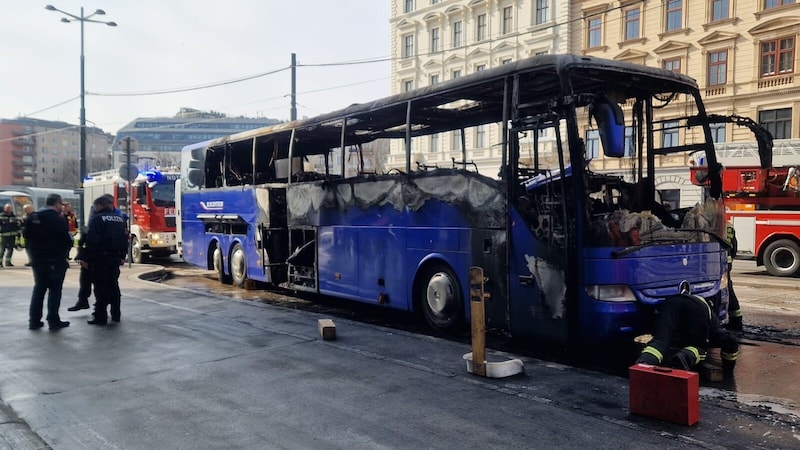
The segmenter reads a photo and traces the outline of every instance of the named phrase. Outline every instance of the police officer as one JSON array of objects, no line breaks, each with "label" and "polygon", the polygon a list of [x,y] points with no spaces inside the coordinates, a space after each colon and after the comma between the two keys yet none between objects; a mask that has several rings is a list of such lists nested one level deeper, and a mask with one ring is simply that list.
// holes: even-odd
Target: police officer
[{"label": "police officer", "polygon": [[728,306],[729,320],[726,328],[735,331],[743,331],[743,316],[738,299],[734,291],[731,274],[733,259],[736,256],[738,243],[736,238],[734,226],[730,222],[726,222],[726,237],[730,247],[727,257],[727,286],[729,299]]},{"label": "police officer", "polygon": [[107,308],[110,304],[112,321],[119,322],[121,318],[119,284],[120,266],[126,255],[128,243],[125,219],[114,210],[112,201],[107,196],[100,196],[94,202],[95,213],[91,218],[86,235],[86,246],[83,258],[81,262],[82,267],[91,267],[96,300],[94,318],[87,323],[95,325],[105,325],[108,319]]},{"label": "police officer", "polygon": [[708,347],[721,347],[721,352],[723,373],[728,376],[732,375],[738,355],[739,343],[727,332],[719,327],[719,321],[710,304],[703,297],[691,295],[689,283],[683,282],[680,288],[681,294],[666,298],[658,308],[654,329],[653,338],[643,350],[636,362],[654,365],[664,365],[685,370],[691,370],[705,360]]},{"label": "police officer", "polygon": [[21,222],[14,213],[13,205],[5,203],[3,212],[0,215],[0,261],[4,261],[5,267],[13,267],[11,260],[18,236],[20,235],[21,226]]}]

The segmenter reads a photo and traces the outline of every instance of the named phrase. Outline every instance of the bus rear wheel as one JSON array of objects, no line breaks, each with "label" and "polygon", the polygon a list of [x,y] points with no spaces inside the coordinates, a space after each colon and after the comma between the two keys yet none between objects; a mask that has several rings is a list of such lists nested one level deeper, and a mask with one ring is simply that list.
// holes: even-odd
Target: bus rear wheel
[{"label": "bus rear wheel", "polygon": [[246,256],[241,244],[237,243],[233,248],[230,259],[230,269],[233,285],[240,288],[244,287],[247,277],[247,269]]},{"label": "bus rear wheel", "polygon": [[770,244],[766,247],[764,255],[764,264],[769,274],[784,277],[791,276],[800,273],[800,246],[793,241],[786,239],[781,239]]},{"label": "bus rear wheel", "polygon": [[214,269],[218,275],[219,281],[223,284],[231,284],[231,279],[230,275],[225,274],[223,256],[222,251],[219,245],[214,248],[213,257],[213,261]]},{"label": "bus rear wheel", "polygon": [[437,264],[426,271],[420,284],[418,296],[427,322],[436,330],[442,332],[452,332],[463,326],[464,321],[463,308],[463,294],[458,279],[450,268],[443,264]]}]

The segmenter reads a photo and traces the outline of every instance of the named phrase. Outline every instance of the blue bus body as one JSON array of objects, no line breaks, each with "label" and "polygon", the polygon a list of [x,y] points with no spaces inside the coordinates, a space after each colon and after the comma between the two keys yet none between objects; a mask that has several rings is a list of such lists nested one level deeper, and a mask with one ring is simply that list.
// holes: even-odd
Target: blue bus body
[{"label": "blue bus body", "polygon": [[[487,327],[508,330],[513,336],[560,343],[628,342],[651,328],[655,307],[687,280],[696,294],[716,298],[722,316],[727,296],[724,285],[726,245],[719,234],[724,224],[711,132],[697,87],[692,80],[669,72],[599,59],[552,55],[536,57],[455,80],[317,117],[252,131],[188,147],[182,152],[181,215],[184,260],[196,266],[216,271],[222,282],[242,286],[249,280],[422,314],[435,329],[453,329],[469,318],[470,267],[483,268]],[[411,171],[412,139],[442,133],[500,122],[503,157],[499,177],[488,177],[470,169],[468,161],[454,162],[451,168],[421,166]],[[711,188],[704,204],[669,213],[659,208],[653,183],[653,155],[704,150],[709,160]],[[669,100],[675,92],[695,102],[696,116],[677,116],[684,128],[706,138],[677,148],[657,148],[652,137],[659,124],[643,112],[649,104]],[[590,171],[577,119],[590,116],[601,123],[606,157],[648,158],[649,166],[631,180],[617,174],[601,174]],[[406,148],[406,168],[379,173],[361,170],[346,173],[345,155],[364,152],[363,146],[385,138]],[[623,144],[621,124],[608,120],[633,114],[642,139]],[[537,141],[543,135],[554,136],[549,148]],[[455,99],[461,99],[459,114],[449,112]],[[609,100],[603,90],[616,90],[618,100]],[[618,106],[625,98],[633,107],[624,112]],[[536,155],[522,162],[522,148]]]}]

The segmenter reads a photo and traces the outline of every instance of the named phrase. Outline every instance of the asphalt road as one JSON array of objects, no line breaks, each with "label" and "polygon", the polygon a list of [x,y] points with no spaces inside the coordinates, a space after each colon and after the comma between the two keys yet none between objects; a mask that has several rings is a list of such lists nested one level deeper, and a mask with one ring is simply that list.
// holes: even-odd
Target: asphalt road
[{"label": "asphalt road", "polygon": [[[122,269],[123,315],[121,324],[99,327],[87,325],[88,312],[67,313],[64,308],[76,298],[78,269],[68,271],[61,319],[73,321],[70,327],[56,332],[27,330],[27,309],[32,276],[24,266],[0,270],[4,314],[0,318],[1,404],[0,448],[112,449],[299,448],[665,448],[790,448],[800,446],[799,418],[762,405],[748,405],[711,386],[701,389],[701,422],[690,428],[629,415],[627,379],[524,357],[525,374],[505,379],[484,379],[468,374],[461,356],[470,349],[462,343],[336,318],[338,340],[322,341],[317,334],[317,321],[322,315],[141,281],[138,276],[154,267],[138,266]],[[516,356],[491,352],[492,361]]]}]

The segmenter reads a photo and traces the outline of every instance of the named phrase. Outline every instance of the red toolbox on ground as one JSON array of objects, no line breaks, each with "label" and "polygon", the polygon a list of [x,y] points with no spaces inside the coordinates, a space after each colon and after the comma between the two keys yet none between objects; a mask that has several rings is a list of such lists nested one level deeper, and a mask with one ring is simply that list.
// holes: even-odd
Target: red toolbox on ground
[{"label": "red toolbox on ground", "polygon": [[630,401],[630,413],[636,414],[683,425],[694,425],[699,419],[699,374],[692,372],[644,364],[637,364],[629,367]]}]

